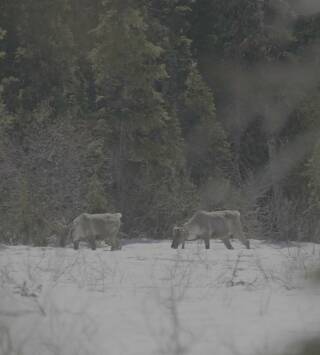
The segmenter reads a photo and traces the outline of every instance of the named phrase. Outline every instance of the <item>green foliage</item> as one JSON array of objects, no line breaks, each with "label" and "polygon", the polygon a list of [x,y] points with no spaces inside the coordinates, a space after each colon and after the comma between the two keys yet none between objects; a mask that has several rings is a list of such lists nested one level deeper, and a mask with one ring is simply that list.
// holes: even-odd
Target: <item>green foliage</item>
[{"label": "green foliage", "polygon": [[3,39],[4,39],[6,35],[6,31],[4,30],[0,27],[0,57],[0,61],[4,59],[5,55],[6,54],[4,50],[1,50],[2,49],[1,46],[2,47],[1,43]]},{"label": "green foliage", "polygon": [[[83,211],[98,212],[117,210],[123,214],[124,226],[128,234],[168,237],[173,224],[185,219],[197,208],[237,208],[244,212],[246,224],[260,224],[256,230],[276,230],[272,224],[276,217],[283,216],[282,223],[292,217],[290,236],[304,234],[306,239],[316,235],[316,219],[320,198],[320,148],[316,138],[319,126],[319,14],[299,16],[297,2],[282,0],[263,1],[249,0],[138,0],[29,0],[21,2],[13,0],[0,5],[0,211],[7,217],[0,227],[9,233],[10,225],[18,226],[16,235],[26,243],[44,244],[48,232],[42,220],[70,220]],[[282,171],[271,174],[269,167],[274,164]],[[293,162],[280,165],[284,155]]]},{"label": "green foliage", "polygon": [[130,235],[134,237],[145,236],[152,238],[171,238],[172,226],[186,220],[190,214],[199,207],[199,198],[195,186],[188,181],[184,171],[174,171],[170,170],[160,171],[155,170],[143,176],[143,180],[134,181],[132,185],[132,189],[126,193],[127,198],[126,202],[130,208],[125,210],[125,214],[128,219],[124,226]]},{"label": "green foliage", "polygon": [[297,342],[290,346],[287,347],[289,348],[279,355],[318,355],[320,351],[320,342],[318,337],[310,339],[304,340],[299,341],[301,342]]},{"label": "green foliage", "polygon": [[183,96],[183,114],[181,115],[183,134],[186,140],[187,146],[187,164],[191,172],[191,176],[197,185],[201,185],[205,183],[209,177],[219,173],[222,175],[230,159],[230,149],[226,135],[220,123],[217,121],[213,95],[210,90],[204,82],[200,74],[196,68],[192,68],[186,80],[186,89]]},{"label": "green foliage", "polygon": [[87,196],[86,201],[87,199],[87,208],[86,212],[91,213],[105,213],[108,209],[108,202],[106,198],[106,193],[103,187],[103,186],[96,175],[94,175],[90,178],[89,182]]},{"label": "green foliage", "polygon": [[40,211],[36,207],[30,190],[30,186],[26,178],[22,177],[20,181],[20,189],[18,197],[18,206],[16,220],[16,224],[17,228],[16,232],[20,241],[24,244],[32,244],[36,246],[42,246],[46,245],[47,241],[47,232],[45,224]]},{"label": "green foliage", "polygon": [[312,201],[316,204],[319,209],[320,207],[320,143],[318,142],[314,149],[313,153],[309,161],[307,173],[309,177],[310,181],[309,182],[309,189],[310,187]]},{"label": "green foliage", "polygon": [[318,137],[318,132],[320,132],[320,127],[319,123],[320,114],[319,93],[317,89],[316,92],[311,95],[306,96],[306,97],[301,104],[297,113],[297,122],[299,131],[306,130],[310,137],[311,142],[314,141],[311,153],[303,166],[303,171],[299,174],[305,179],[304,182],[308,187],[309,195],[309,199],[310,209],[315,208],[316,213],[320,207],[320,182],[319,178],[320,168],[320,145]]},{"label": "green foliage", "polygon": [[[154,160],[161,159],[164,153],[169,156],[170,152],[166,147],[165,142],[168,128],[173,128],[172,119],[167,112],[163,98],[160,92],[156,90],[155,83],[168,77],[160,58],[163,51],[161,47],[148,40],[148,26],[145,18],[146,14],[143,7],[130,2],[123,8],[121,3],[108,1],[105,5],[104,13],[101,17],[100,22],[95,31],[97,43],[91,54],[92,61],[95,69],[96,79],[98,86],[99,100],[104,103],[101,108],[113,129],[112,134],[116,145],[124,145],[128,146],[127,154],[134,160]],[[155,155],[159,150],[160,156]]]},{"label": "green foliage", "polygon": [[7,49],[6,60],[2,62],[0,78],[4,87],[5,104],[10,112],[27,111],[34,109],[43,100],[48,101],[53,108],[58,111],[67,107],[69,99],[76,94],[77,79],[76,74],[77,67],[74,56],[74,46],[73,37],[68,26],[67,20],[69,13],[68,0],[59,0],[54,2],[34,0],[25,3],[13,2],[4,4],[2,10],[2,25],[7,34],[3,39],[4,45]]},{"label": "green foliage", "polygon": [[19,206],[20,210],[18,211],[18,215],[17,219],[19,224],[18,231],[21,236],[22,242],[24,244],[31,242],[32,234],[33,215],[32,210],[32,204],[27,182],[24,177],[21,182],[21,187],[19,199]]}]

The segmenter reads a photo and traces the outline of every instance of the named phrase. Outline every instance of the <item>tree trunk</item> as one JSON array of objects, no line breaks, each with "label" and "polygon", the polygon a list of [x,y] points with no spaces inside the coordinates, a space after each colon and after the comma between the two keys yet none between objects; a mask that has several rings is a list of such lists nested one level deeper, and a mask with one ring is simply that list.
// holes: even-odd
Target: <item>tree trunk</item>
[{"label": "tree trunk", "polygon": [[267,145],[269,158],[270,180],[272,196],[271,205],[271,221],[270,230],[272,234],[275,234],[274,238],[279,239],[284,236],[282,232],[284,231],[283,227],[282,218],[283,212],[282,208],[283,194],[281,183],[279,180],[279,173],[275,165],[276,157],[277,159],[278,145],[276,135],[270,132],[267,141]]}]

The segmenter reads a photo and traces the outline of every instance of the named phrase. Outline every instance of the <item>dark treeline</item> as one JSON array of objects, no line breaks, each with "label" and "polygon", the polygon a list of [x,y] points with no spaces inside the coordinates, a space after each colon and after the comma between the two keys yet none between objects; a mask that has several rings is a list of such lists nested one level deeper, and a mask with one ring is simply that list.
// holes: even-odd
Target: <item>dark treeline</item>
[{"label": "dark treeline", "polygon": [[240,209],[246,230],[251,237],[281,240],[315,240],[318,236],[320,189],[320,42],[320,5],[313,1],[291,0],[1,0],[0,7],[0,179],[1,241],[46,244],[49,235],[62,233],[63,227],[81,212],[121,211],[123,215],[123,230],[132,237],[169,237],[172,225],[188,217],[197,209]]}]

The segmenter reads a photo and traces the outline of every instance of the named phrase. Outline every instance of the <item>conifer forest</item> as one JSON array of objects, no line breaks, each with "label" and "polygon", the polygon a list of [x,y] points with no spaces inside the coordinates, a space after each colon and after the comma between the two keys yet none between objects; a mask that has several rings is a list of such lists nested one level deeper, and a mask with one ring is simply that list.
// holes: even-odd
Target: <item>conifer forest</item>
[{"label": "conifer forest", "polygon": [[4,243],[46,246],[52,234],[63,234],[68,224],[80,213],[122,212],[122,234],[134,238],[170,239],[172,226],[186,220],[198,209],[210,210],[235,209],[241,212],[245,233],[253,238],[277,241],[319,241],[320,183],[320,2],[298,0],[0,0],[0,241]]}]

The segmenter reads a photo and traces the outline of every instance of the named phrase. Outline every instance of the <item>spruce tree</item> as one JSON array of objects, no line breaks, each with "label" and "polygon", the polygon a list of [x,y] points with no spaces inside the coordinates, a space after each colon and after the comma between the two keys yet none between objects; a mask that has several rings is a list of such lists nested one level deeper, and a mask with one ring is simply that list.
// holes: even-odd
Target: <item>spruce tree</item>
[{"label": "spruce tree", "polygon": [[96,76],[98,117],[106,122],[110,132],[105,137],[105,144],[112,149],[114,157],[114,176],[118,211],[127,212],[133,221],[138,216],[132,216],[131,210],[141,213],[135,206],[137,199],[143,198],[143,210],[150,209],[149,202],[161,184],[167,184],[169,179],[175,179],[182,169],[184,165],[181,134],[178,120],[175,115],[171,113],[161,89],[168,77],[163,57],[164,49],[153,41],[151,34],[154,29],[150,29],[150,21],[148,9],[144,2],[128,1],[106,1],[98,26],[94,31],[96,38],[95,47],[92,51],[91,56]]}]

